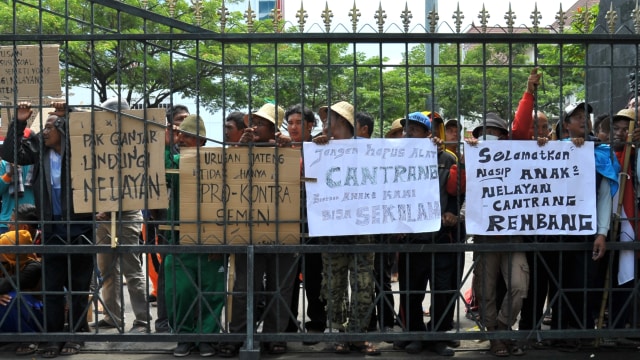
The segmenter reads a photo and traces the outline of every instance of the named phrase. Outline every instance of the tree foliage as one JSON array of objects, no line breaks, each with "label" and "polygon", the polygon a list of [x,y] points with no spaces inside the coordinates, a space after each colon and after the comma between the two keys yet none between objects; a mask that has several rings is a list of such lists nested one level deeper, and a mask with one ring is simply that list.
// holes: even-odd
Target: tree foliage
[{"label": "tree foliage", "polygon": [[[124,93],[128,102],[154,108],[176,95],[194,99],[211,110],[257,109],[268,100],[286,107],[300,102],[313,109],[342,100],[352,102],[358,110],[366,110],[384,125],[374,133],[382,135],[393,120],[414,111],[433,110],[431,104],[446,117],[480,118],[485,112],[496,112],[506,119],[510,119],[525,88],[527,76],[534,65],[540,65],[544,80],[538,92],[538,107],[549,114],[557,114],[564,98],[583,91],[585,48],[580,44],[547,45],[517,43],[509,44],[439,44],[439,65],[427,65],[425,44],[406,46],[401,60],[394,62],[381,54],[370,57],[346,43],[222,43],[206,40],[157,40],[135,41],[125,37],[130,34],[180,33],[162,24],[81,0],[51,0],[46,2],[46,11],[40,11],[41,0],[30,0],[31,6],[16,3],[15,27],[11,2],[0,2],[0,28],[4,33],[83,34],[123,34],[123,40],[71,41],[61,44],[60,60],[63,71],[63,85],[69,87],[90,87],[103,102],[112,91]],[[173,16],[163,0],[150,0],[147,7],[155,13],[191,24],[194,19],[194,10],[189,0],[176,0]],[[203,1],[202,30],[219,32],[221,0]],[[576,32],[594,23],[597,5],[573,16],[571,30]],[[226,32],[248,33],[242,12],[231,12],[227,19]],[[254,32],[275,32],[271,19],[255,22]],[[138,0],[124,0],[128,5],[139,6]],[[298,31],[292,27],[281,31]]]},{"label": "tree foliage", "polygon": [[[71,41],[61,44],[60,60],[63,71],[63,86],[89,87],[98,95],[98,102],[106,99],[110,91],[122,92],[130,103],[143,103],[148,107],[156,107],[176,93],[186,96],[201,94],[213,97],[220,93],[220,86],[211,80],[222,77],[220,45],[200,41],[140,41],[126,40],[127,34],[146,34],[179,32],[164,25],[106,7],[79,0],[52,0],[46,2],[46,11],[39,11],[39,1],[32,0],[33,6],[16,5],[16,27],[12,26],[13,9],[11,4],[0,2],[0,13],[4,14],[0,28],[3,32],[21,34],[38,32],[44,34],[123,34],[123,40],[94,41]],[[213,0],[204,2],[204,14],[208,20],[202,26],[212,30],[218,23],[216,10],[221,6],[222,0]],[[187,0],[176,1],[173,18],[190,23],[193,17],[193,9]],[[147,6],[158,14],[169,17],[168,9],[161,0],[150,0]],[[239,23],[240,14],[233,14],[227,21],[231,24]],[[124,0],[128,4],[139,7],[139,0]],[[234,52],[230,50],[229,55],[233,56]]]}]

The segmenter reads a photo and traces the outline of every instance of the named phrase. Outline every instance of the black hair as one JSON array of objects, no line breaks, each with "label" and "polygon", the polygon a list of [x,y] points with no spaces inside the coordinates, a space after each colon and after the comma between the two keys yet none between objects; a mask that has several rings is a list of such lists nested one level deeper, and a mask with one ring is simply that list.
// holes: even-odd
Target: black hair
[{"label": "black hair", "polygon": [[[53,123],[54,127],[64,136],[66,137],[67,133],[67,120],[66,116],[60,116],[53,114],[49,115],[50,116],[56,116],[56,120]],[[66,106],[66,113],[77,112],[78,112],[77,108]]]},{"label": "black hair", "polygon": [[556,135],[556,139],[560,140],[561,139],[565,139],[566,126],[564,125],[564,121],[559,119],[555,125],[554,130],[554,131]]},{"label": "black hair", "polygon": [[18,205],[15,211],[15,217],[17,221],[26,222],[30,222],[29,226],[36,226],[35,222],[39,221],[38,220],[38,216],[36,208],[33,204],[26,203]]},{"label": "black hair", "polygon": [[64,136],[66,136],[66,118],[62,116],[52,115],[49,116],[55,116],[56,118],[53,122],[54,127]]},{"label": "black hair", "polygon": [[602,129],[606,130],[605,133],[610,133],[611,124],[611,120],[608,114],[605,113],[597,116],[594,122],[593,129],[594,133],[596,134]]},{"label": "black hair", "polygon": [[225,119],[225,122],[233,122],[235,125],[237,130],[242,130],[246,128],[246,124],[244,123],[244,119],[245,113],[244,113],[240,111],[234,111],[230,113],[229,113]]},{"label": "black hair", "polygon": [[185,112],[189,113],[189,110],[187,106],[179,104],[177,104],[173,106],[166,109],[166,115],[167,123],[169,124],[173,124],[173,118],[177,112]]},{"label": "black hair", "polygon": [[284,115],[284,123],[287,123],[290,115],[295,114],[301,114],[303,118],[306,123],[312,123],[312,128],[316,126],[316,118],[312,110],[304,106],[300,103],[292,106],[287,109]]},{"label": "black hair", "polygon": [[355,122],[359,124],[361,125],[359,126],[368,126],[368,135],[370,138],[372,134],[374,129],[374,123],[373,118],[369,113],[361,111],[355,113]]}]

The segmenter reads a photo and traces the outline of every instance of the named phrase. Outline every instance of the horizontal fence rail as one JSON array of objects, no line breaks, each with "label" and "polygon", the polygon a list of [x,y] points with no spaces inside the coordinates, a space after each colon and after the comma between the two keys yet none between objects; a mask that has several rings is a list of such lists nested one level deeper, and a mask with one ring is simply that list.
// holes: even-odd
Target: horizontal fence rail
[{"label": "horizontal fence rail", "polygon": [[[284,342],[350,343],[396,341],[396,346],[490,339],[491,344],[560,343],[570,338],[592,346],[637,335],[639,324],[638,255],[637,138],[633,137],[638,107],[630,106],[629,130],[619,129],[616,115],[638,96],[640,10],[633,1],[612,1],[608,10],[595,1],[558,11],[554,24],[543,27],[536,4],[530,25],[516,26],[511,6],[504,15],[505,25],[491,26],[483,6],[477,24],[464,27],[463,12],[457,10],[451,23],[438,21],[446,16],[428,10],[423,22],[406,6],[394,21],[381,5],[365,17],[355,3],[349,13],[351,23],[334,24],[329,3],[320,14],[309,14],[304,6],[286,20],[280,8],[258,21],[252,7],[229,9],[224,1],[67,1],[48,6],[38,1],[17,1],[0,4],[7,20],[0,27],[0,130],[3,164],[10,176],[2,178],[2,214],[10,214],[26,197],[17,189],[29,187],[36,218],[0,218],[6,227],[0,253],[13,256],[0,264],[0,281],[14,292],[11,306],[20,310],[18,330],[0,331],[0,342],[144,342],[213,343],[246,357],[261,348],[276,353]],[[538,231],[471,234],[465,228],[481,205],[467,199],[511,199],[512,193],[474,197],[466,189],[477,189],[484,169],[468,162],[469,137],[491,144],[473,129],[496,126],[494,116],[505,120],[505,148],[490,147],[502,155],[523,141],[544,136],[552,144],[570,127],[571,105],[583,101],[593,106],[584,127],[593,135],[605,134],[594,145],[604,150],[602,160],[617,170],[610,182],[600,174],[573,187],[555,181],[553,190],[527,194],[527,199],[577,197],[595,206],[592,227],[607,228],[605,257],[596,261],[595,234]],[[330,146],[340,145],[337,114],[355,131],[360,111],[371,119],[371,139],[380,141],[393,131],[408,134],[416,116],[426,118],[432,135],[445,141],[436,145],[427,139],[417,150],[435,152],[433,183],[412,183],[406,192],[391,193],[367,173],[338,173],[352,158]],[[366,218],[370,227],[381,218],[409,222],[426,202],[404,207],[414,197],[430,192],[442,222],[432,231],[379,231],[372,234],[354,221],[350,234],[344,234],[340,220],[365,216],[357,212],[374,192],[379,197],[398,197]],[[310,122],[300,121],[305,138],[281,146],[258,137],[265,127],[293,139],[293,118],[283,112],[298,103],[312,111]],[[324,133],[330,136],[329,152],[317,152],[334,168],[316,177],[310,175],[312,159],[306,151]],[[526,140],[518,136],[515,118],[526,97],[534,114]],[[23,288],[29,278],[20,271],[36,255],[42,262],[39,287]],[[41,243],[15,243],[15,228],[39,229]],[[394,170],[411,168],[428,168],[426,157],[406,163],[385,163]],[[566,204],[553,209],[559,219],[588,209]],[[121,319],[113,331],[88,324],[107,319]],[[251,136],[231,140],[231,128],[252,128]],[[551,171],[552,160],[531,163],[531,171]],[[51,180],[53,153],[59,154],[59,178]],[[526,229],[524,216],[500,225]],[[550,186],[545,172],[538,183],[521,177],[521,183]],[[361,153],[352,168],[372,166]],[[59,133],[61,149],[49,143],[49,133]],[[603,181],[619,195],[597,193]],[[480,218],[508,214],[490,208]],[[8,315],[0,315],[2,330],[13,321]],[[330,188],[312,194],[310,189],[319,183]],[[626,258],[626,273],[619,273],[620,257]],[[504,172],[510,162],[494,176],[510,182]],[[455,139],[445,136],[453,119]],[[345,189],[338,197],[329,192],[332,187]],[[44,308],[30,308],[31,301],[42,301]],[[315,212],[330,200],[334,207]],[[351,106],[344,117],[342,100]],[[152,293],[159,307],[148,304]],[[543,114],[549,125],[539,127]],[[229,120],[239,110],[239,121]],[[106,100],[115,98],[115,109]]]}]

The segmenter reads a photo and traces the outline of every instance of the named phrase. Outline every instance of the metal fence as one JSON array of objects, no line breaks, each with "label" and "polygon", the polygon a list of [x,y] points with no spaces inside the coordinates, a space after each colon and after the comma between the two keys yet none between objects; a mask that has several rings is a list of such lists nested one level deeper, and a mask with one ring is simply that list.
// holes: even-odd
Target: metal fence
[{"label": "metal fence", "polygon": [[[389,16],[381,7],[373,15],[375,26],[364,24],[356,4],[349,14],[352,24],[333,24],[329,6],[320,14],[307,14],[302,4],[295,20],[283,18],[277,10],[269,20],[258,21],[250,7],[244,14],[233,13],[217,2],[191,1],[142,2],[94,0],[89,2],[69,1],[54,5],[36,1],[17,1],[1,4],[5,18],[0,43],[6,50],[25,45],[37,45],[31,76],[37,88],[35,96],[21,96],[17,57],[3,50],[2,63],[15,62],[11,72],[3,73],[2,124],[4,130],[17,111],[16,104],[27,100],[42,114],[56,98],[82,110],[104,110],[98,105],[113,94],[144,111],[189,101],[191,112],[205,117],[209,145],[230,145],[224,140],[222,119],[235,109],[251,114],[270,101],[285,108],[299,102],[314,110],[344,100],[372,114],[375,121],[374,137],[382,137],[391,127],[392,120],[412,112],[437,109],[446,118],[458,118],[466,130],[485,121],[487,112],[496,112],[506,119],[512,119],[532,68],[537,66],[543,73],[543,81],[538,88],[535,108],[546,112],[551,119],[561,119],[563,106],[579,98],[599,106],[599,113],[615,114],[637,90],[635,75],[638,71],[638,7],[621,23],[615,9],[601,9],[598,17],[583,9],[570,15],[560,9],[554,26],[541,27],[537,7],[532,13],[532,26],[516,27],[511,9],[505,14],[506,26],[490,26],[488,13],[481,9],[479,25],[462,29],[463,11],[453,13],[453,25],[438,23],[438,13],[428,12],[428,24],[414,24],[408,7],[400,14],[401,25],[387,23]],[[111,224],[94,215],[82,220],[55,222],[38,220],[40,228],[55,225],[89,225],[93,230],[83,244],[12,247],[19,254],[36,252],[45,256],[88,254],[94,259],[106,254],[162,254],[180,258],[179,254],[218,254],[224,269],[253,278],[258,258],[277,259],[272,267],[297,278],[312,254],[414,254],[410,261],[401,261],[407,273],[418,254],[429,264],[445,254],[456,254],[448,271],[455,273],[456,284],[448,290],[423,289],[428,304],[440,295],[447,295],[447,310],[456,309],[453,325],[436,325],[451,331],[401,331],[394,319],[403,315],[397,301],[393,309],[395,332],[304,332],[309,301],[302,292],[297,317],[286,307],[271,308],[287,300],[280,296],[281,280],[269,279],[279,285],[273,294],[248,280],[245,294],[226,286],[221,290],[203,290],[203,279],[190,278],[196,297],[186,314],[199,318],[191,332],[155,333],[153,321],[158,316],[150,306],[146,333],[129,333],[123,325],[116,334],[96,328],[73,327],[60,331],[45,331],[47,322],[39,324],[42,333],[0,333],[0,341],[174,341],[243,342],[250,352],[261,342],[292,341],[472,340],[477,339],[540,339],[629,337],[639,330],[637,268],[631,287],[623,290],[601,280],[593,287],[563,288],[560,275],[548,281],[561,289],[547,300],[552,303],[567,303],[573,294],[600,296],[625,291],[627,304],[632,310],[627,327],[616,328],[588,325],[598,320],[588,305],[551,315],[556,317],[573,316],[578,324],[570,328],[518,331],[466,331],[459,325],[469,307],[464,292],[470,285],[475,264],[464,265],[464,254],[512,253],[527,252],[532,283],[543,273],[554,275],[548,259],[560,253],[591,253],[591,243],[558,241],[532,235],[531,241],[502,244],[472,242],[459,222],[451,243],[394,241],[382,234],[357,245],[316,240],[302,230],[300,244],[263,246],[251,243],[258,234],[259,219],[223,220],[223,229],[241,223],[249,225],[248,245],[227,242],[211,243],[198,236],[193,244],[175,245],[166,235],[186,224],[173,219],[144,218],[146,228],[160,227],[159,241],[125,245],[95,245],[99,227]],[[43,48],[49,44],[59,44],[62,93],[52,99],[46,90],[47,72]],[[99,320],[98,307],[103,305],[100,274],[95,274],[95,287],[77,292],[73,289],[33,293],[37,295],[92,296],[81,317],[89,313]],[[246,328],[234,333],[227,322],[231,298],[246,295],[246,308],[264,307],[264,312],[246,311]],[[271,310],[295,320],[298,332],[255,331]],[[209,296],[221,298],[225,309],[213,320],[220,332],[205,331],[202,315],[215,314]],[[606,248],[612,253],[640,249],[637,242],[617,242],[611,233]],[[560,273],[582,271],[558,255]],[[385,303],[385,295],[405,296],[396,288],[379,293],[374,302]],[[34,132],[45,129],[46,115],[37,115]],[[605,300],[603,305],[610,320],[616,313],[616,308]],[[83,86],[91,88],[83,100],[73,100]],[[144,116],[138,117],[146,129],[158,126]],[[200,199],[203,195],[197,182],[190,196]],[[230,258],[241,259],[241,266],[227,268]],[[600,275],[613,270],[613,261],[598,270]],[[117,232],[137,221],[119,221]],[[203,278],[204,264],[198,262],[193,267]],[[143,286],[146,297],[153,287],[146,279]],[[300,228],[305,230],[306,212],[301,211]],[[119,283],[121,302],[129,296]],[[376,266],[384,267],[385,257],[376,257]],[[262,303],[264,295],[275,298],[275,303]],[[376,287],[382,287],[382,273],[376,275]],[[170,272],[186,266],[178,260]],[[196,225],[209,225],[197,214]],[[532,299],[544,289],[533,287]],[[172,318],[175,327],[187,319]],[[235,181],[224,178],[221,185],[232,185]],[[45,261],[43,273],[53,271]],[[537,317],[534,323],[542,325],[543,317]],[[145,272],[155,265],[148,260]],[[295,260],[280,261],[287,254]],[[125,310],[109,310],[122,316]],[[67,281],[78,275],[70,271]],[[114,264],[125,266],[121,257]],[[163,118],[158,133],[166,127]],[[481,327],[481,317],[472,319]],[[637,215],[627,215],[635,223]],[[370,305],[368,316],[376,310]]]}]

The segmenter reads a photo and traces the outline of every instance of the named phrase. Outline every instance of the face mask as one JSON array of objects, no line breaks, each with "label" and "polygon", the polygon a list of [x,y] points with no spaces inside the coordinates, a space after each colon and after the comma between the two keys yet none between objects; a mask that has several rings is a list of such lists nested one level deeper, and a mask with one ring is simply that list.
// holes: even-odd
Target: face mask
[{"label": "face mask", "polygon": [[483,136],[480,137],[480,140],[485,140],[483,139],[490,140],[499,140],[499,137],[495,135],[486,134],[483,138]]}]

